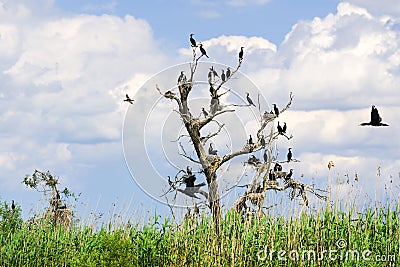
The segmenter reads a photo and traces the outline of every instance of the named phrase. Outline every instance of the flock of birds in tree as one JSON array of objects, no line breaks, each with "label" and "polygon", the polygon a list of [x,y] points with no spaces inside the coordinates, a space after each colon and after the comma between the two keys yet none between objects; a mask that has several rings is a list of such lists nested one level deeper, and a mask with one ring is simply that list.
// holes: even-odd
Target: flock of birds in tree
[{"label": "flock of birds in tree", "polygon": [[[232,72],[230,68],[221,71],[221,75],[220,77],[213,66],[209,69],[208,80],[210,84],[210,92],[212,98],[210,112],[215,114],[215,109],[211,108],[216,104],[219,105],[218,95],[212,84],[216,77],[220,79],[224,82],[231,77]],[[278,178],[283,178],[285,182],[291,181],[293,174],[293,169],[291,169],[287,172],[282,172],[282,165],[276,162],[273,169],[271,168],[269,172],[269,180],[274,182]],[[382,123],[382,119],[377,109],[373,104],[371,111],[371,115],[370,122],[365,122],[358,125],[360,126],[389,126],[385,123]],[[196,178],[189,166],[188,166],[184,176],[183,177],[183,181],[187,188],[191,188],[204,186],[205,182],[197,185],[194,184]],[[195,39],[193,38],[194,34],[190,34],[190,43],[192,48],[196,48],[199,47],[201,54],[197,60],[203,56],[209,58],[205,49],[201,43],[197,43]],[[284,121],[283,127],[278,120],[277,127],[278,135],[285,135],[287,130],[287,125]],[[256,166],[262,162],[252,154],[246,163]],[[177,81],[177,85],[187,83],[187,78],[183,70],[181,72]],[[218,151],[213,146],[210,142],[208,150],[209,155],[217,156]],[[273,104],[273,110],[269,113],[274,115],[277,119],[279,116],[279,109],[276,104]],[[288,164],[293,160],[292,148],[288,148],[287,159]],[[246,92],[246,98],[248,105],[256,107],[248,92]],[[239,63],[242,62],[244,54],[244,47],[241,47],[238,55]],[[168,91],[163,95],[168,98],[172,98],[176,95],[170,91]],[[132,99],[126,93],[126,97],[123,101],[133,104],[134,100]],[[263,158],[264,162],[268,162],[268,158],[267,149],[264,150]],[[205,118],[211,114],[203,107],[202,109],[202,113]],[[254,144],[252,136],[250,134],[247,143],[250,146]],[[265,141],[262,135],[261,147],[265,149]],[[15,206],[13,201],[12,207],[14,211]]]}]

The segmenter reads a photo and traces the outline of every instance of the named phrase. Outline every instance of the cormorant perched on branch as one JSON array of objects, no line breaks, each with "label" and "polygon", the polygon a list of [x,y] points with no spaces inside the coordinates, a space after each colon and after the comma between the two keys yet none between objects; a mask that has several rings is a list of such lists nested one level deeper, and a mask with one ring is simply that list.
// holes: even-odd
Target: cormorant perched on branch
[{"label": "cormorant perched on branch", "polygon": [[273,171],[272,173],[272,169],[270,169],[269,174],[269,180],[271,181],[275,181],[276,180]]},{"label": "cormorant perched on branch", "polygon": [[290,162],[292,158],[292,153],[291,149],[293,148],[288,148],[287,161]]},{"label": "cormorant perched on branch", "polygon": [[263,134],[261,137],[261,146],[264,148],[266,145],[265,139]]},{"label": "cormorant perched on branch", "polygon": [[248,91],[246,94],[248,96],[246,96],[249,106],[252,105],[256,107],[249,95]]},{"label": "cormorant perched on branch", "polygon": [[286,122],[284,122],[284,125],[282,129],[283,133],[286,133],[287,127]]},{"label": "cormorant perched on branch", "polygon": [[282,171],[282,167],[279,163],[275,163],[274,170],[274,172],[281,171]]},{"label": "cormorant perched on branch", "polygon": [[207,111],[206,111],[204,107],[202,108],[202,112],[205,118],[206,117],[209,115]]},{"label": "cormorant perched on branch", "polygon": [[211,143],[210,143],[208,151],[210,155],[217,155],[217,150],[214,150],[214,149]]},{"label": "cormorant perched on branch", "polygon": [[286,175],[285,180],[286,181],[290,180],[293,174],[293,169],[290,169],[289,173]]},{"label": "cormorant perched on branch", "polygon": [[226,78],[229,78],[231,75],[231,71],[229,67],[228,66],[226,73]]},{"label": "cormorant perched on branch", "polygon": [[249,145],[253,145],[254,144],[253,141],[252,137],[253,136],[249,135],[248,143]]},{"label": "cormorant perched on branch", "polygon": [[221,79],[224,83],[226,81],[226,77],[224,71],[225,70],[222,70]]},{"label": "cormorant perched on branch", "polygon": [[266,150],[265,149],[263,156],[264,162],[268,162],[268,155]]},{"label": "cormorant perched on branch", "polygon": [[207,57],[208,59],[209,57],[206,52],[207,51],[203,48],[202,44],[199,44],[200,50],[202,54],[203,55]]},{"label": "cormorant perched on branch", "polygon": [[14,201],[15,200],[12,200],[11,209],[14,211],[16,207]]},{"label": "cormorant perched on branch", "polygon": [[256,166],[261,163],[260,160],[253,155],[251,155],[247,162],[249,164]]},{"label": "cormorant perched on branch", "polygon": [[129,97],[127,93],[126,95],[126,99],[122,101],[130,102],[128,103],[133,104],[133,102],[134,100]]},{"label": "cormorant perched on branch", "polygon": [[192,47],[197,47],[197,45],[195,39],[193,37],[194,34],[190,34],[190,42]]},{"label": "cormorant perched on branch", "polygon": [[239,53],[239,62],[242,62],[244,53],[243,48],[245,47],[241,47],[241,49]]},{"label": "cormorant perched on branch", "polygon": [[283,134],[284,133],[283,129],[280,125],[279,120],[278,122],[277,129],[279,134]]},{"label": "cormorant perched on branch", "polygon": [[184,71],[181,71],[180,76],[178,78],[178,85],[181,84],[186,83],[187,81],[186,74],[185,76]]},{"label": "cormorant perched on branch", "polygon": [[276,104],[273,104],[274,108],[274,113],[277,118],[279,115],[279,109],[278,109]]},{"label": "cormorant perched on branch", "polygon": [[371,109],[371,117],[370,122],[366,123],[362,123],[358,126],[369,126],[367,125],[374,126],[389,126],[388,124],[382,123],[382,118],[381,118],[377,109],[374,104]]}]

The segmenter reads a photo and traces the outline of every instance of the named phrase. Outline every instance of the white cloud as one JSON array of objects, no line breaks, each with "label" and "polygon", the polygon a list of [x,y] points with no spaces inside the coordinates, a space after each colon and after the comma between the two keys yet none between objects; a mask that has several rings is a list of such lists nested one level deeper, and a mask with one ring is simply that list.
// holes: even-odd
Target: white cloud
[{"label": "white cloud", "polygon": [[238,6],[255,5],[262,5],[266,4],[271,1],[269,0],[228,0],[227,3],[229,5],[234,6]]},{"label": "white cloud", "polygon": [[400,2],[396,0],[383,0],[379,1],[371,0],[347,0],[347,2],[355,4],[366,8],[367,10],[373,14],[378,15],[382,15],[384,14],[389,15],[393,15],[398,16],[400,13]]}]

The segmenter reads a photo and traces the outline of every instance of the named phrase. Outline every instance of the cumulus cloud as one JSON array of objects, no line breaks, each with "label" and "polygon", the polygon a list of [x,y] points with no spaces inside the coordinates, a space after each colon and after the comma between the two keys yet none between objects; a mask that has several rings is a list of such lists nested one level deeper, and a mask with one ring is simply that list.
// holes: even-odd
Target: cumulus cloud
[{"label": "cumulus cloud", "polygon": [[369,0],[348,0],[347,2],[355,4],[364,7],[370,12],[375,15],[391,15],[398,16],[400,13],[400,5],[399,1],[393,0],[384,0],[377,2],[379,1]]}]

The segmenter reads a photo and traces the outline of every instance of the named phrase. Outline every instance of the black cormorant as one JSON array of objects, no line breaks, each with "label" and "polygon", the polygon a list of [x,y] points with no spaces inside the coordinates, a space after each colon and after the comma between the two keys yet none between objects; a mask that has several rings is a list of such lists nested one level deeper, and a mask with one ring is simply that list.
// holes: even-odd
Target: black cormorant
[{"label": "black cormorant", "polygon": [[261,146],[264,148],[266,144],[264,136],[262,134],[261,139]]},{"label": "black cormorant", "polygon": [[246,94],[248,96],[246,96],[249,106],[252,105],[256,107],[249,95],[248,91]]},{"label": "black cormorant", "polygon": [[264,162],[268,162],[268,155],[266,150],[265,149],[263,156]]},{"label": "black cormorant", "polygon": [[252,137],[253,136],[249,135],[248,144],[250,145],[254,144],[253,141]]},{"label": "black cormorant", "polygon": [[286,122],[284,122],[284,125],[282,129],[283,133],[286,133],[287,127]]},{"label": "black cormorant", "polygon": [[282,167],[279,163],[275,163],[274,170],[274,172],[282,171]]},{"label": "black cormorant", "polygon": [[292,159],[292,153],[291,149],[293,148],[288,148],[287,160],[289,163]]},{"label": "black cormorant", "polygon": [[197,47],[195,39],[193,37],[194,34],[190,34],[190,42],[192,47]]},{"label": "black cormorant", "polygon": [[228,67],[226,72],[226,76],[228,79],[231,75],[231,71],[229,67]]},{"label": "black cormorant", "polygon": [[202,108],[202,110],[204,117],[207,117],[209,115],[207,111],[206,112],[205,108]]},{"label": "black cormorant", "polygon": [[275,177],[273,171],[272,173],[272,169],[270,169],[269,174],[269,180],[271,181],[275,181]]},{"label": "black cormorant", "polygon": [[214,150],[214,149],[211,143],[210,143],[208,151],[210,155],[217,155],[217,150]]},{"label": "black cormorant", "polygon": [[200,50],[202,54],[203,55],[207,57],[208,59],[209,57],[206,52],[207,51],[203,48],[202,44],[199,44]]},{"label": "black cormorant", "polygon": [[278,122],[277,129],[279,134],[283,134],[284,133],[283,129],[280,125],[279,120]]},{"label": "black cormorant", "polygon": [[133,102],[134,100],[129,97],[127,93],[126,95],[126,99],[122,101],[130,102],[128,103],[133,104]]},{"label": "black cormorant", "polygon": [[15,200],[12,200],[11,209],[14,211],[16,207],[14,201]]},{"label": "black cormorant", "polygon": [[382,123],[382,118],[381,118],[377,109],[374,105],[373,105],[371,109],[371,117],[370,122],[366,123],[362,123],[358,126],[389,126],[388,124]]},{"label": "black cormorant", "polygon": [[225,70],[222,70],[221,79],[224,83],[226,81],[226,77],[224,71]]},{"label": "black cormorant", "polygon": [[243,50],[244,47],[241,47],[241,49],[239,53],[239,62],[242,62],[243,58],[244,51]]},{"label": "black cormorant", "polygon": [[178,78],[178,84],[186,83],[187,79],[185,73],[184,75],[184,71],[181,71],[180,76]]},{"label": "black cormorant", "polygon": [[290,180],[293,174],[293,169],[290,169],[289,173],[286,175],[285,180],[286,181]]},{"label": "black cormorant", "polygon": [[277,118],[279,115],[279,110],[276,105],[277,104],[273,104],[274,108],[274,113]]}]

